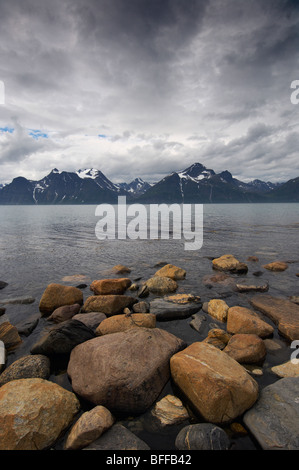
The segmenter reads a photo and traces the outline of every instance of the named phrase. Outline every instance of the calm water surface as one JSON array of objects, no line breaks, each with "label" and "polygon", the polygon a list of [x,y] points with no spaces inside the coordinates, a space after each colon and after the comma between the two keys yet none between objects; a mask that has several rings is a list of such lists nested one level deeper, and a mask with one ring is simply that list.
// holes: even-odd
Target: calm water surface
[{"label": "calm water surface", "polygon": [[[179,291],[201,296],[203,302],[216,297],[224,297],[229,306],[237,305],[248,306],[251,294],[239,294],[206,288],[201,281],[204,276],[212,273],[211,258],[230,253],[242,261],[255,254],[260,262],[248,263],[249,273],[243,278],[254,283],[268,281],[270,285],[269,294],[286,298],[291,295],[299,295],[299,279],[295,274],[299,272],[299,204],[224,204],[224,205],[204,205],[203,247],[197,251],[184,251],[184,240],[98,240],[95,235],[95,227],[99,218],[95,216],[96,206],[0,206],[0,258],[0,279],[10,284],[0,292],[0,302],[18,297],[33,297],[37,300],[32,305],[7,305],[6,312],[12,324],[16,324],[28,316],[37,315],[39,300],[46,286],[52,282],[68,285],[89,284],[95,279],[111,277],[110,269],[117,264],[123,264],[133,269],[129,278],[146,280],[156,272],[155,264],[164,261],[184,268],[187,272],[186,280],[179,282]],[[152,430],[146,416],[125,424],[146,440],[153,449],[174,449],[174,438],[178,430],[162,435]],[[206,322],[206,329],[200,334],[190,328],[190,319],[162,322],[156,325],[182,338],[189,344],[203,339],[214,321]],[[289,359],[291,351],[288,345],[275,331],[274,337],[283,341],[286,345],[282,351],[266,355],[263,378],[256,378],[262,388],[278,378],[268,371],[269,367]],[[8,364],[28,353],[48,323],[46,319],[41,319],[36,329],[8,359]],[[263,270],[262,265],[275,260],[282,260],[290,262],[288,270],[282,273],[273,273]],[[235,448],[256,448],[256,443],[249,437],[235,440]],[[70,389],[66,374],[55,374],[50,379]],[[162,394],[173,393],[170,382]],[[260,278],[255,277],[253,273],[260,270],[264,273]],[[83,290],[85,299],[91,294],[87,287]],[[66,278],[77,275],[71,280]]]}]

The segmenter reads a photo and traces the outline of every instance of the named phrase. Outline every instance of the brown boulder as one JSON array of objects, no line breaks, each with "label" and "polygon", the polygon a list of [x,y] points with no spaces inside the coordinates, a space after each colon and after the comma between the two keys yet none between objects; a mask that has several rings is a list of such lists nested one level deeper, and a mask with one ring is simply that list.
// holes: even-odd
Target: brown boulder
[{"label": "brown boulder", "polygon": [[95,295],[87,298],[81,311],[86,313],[93,312],[101,312],[108,316],[114,315],[122,313],[125,308],[130,307],[138,301],[131,296],[121,295]]},{"label": "brown boulder", "polygon": [[121,278],[117,279],[107,279],[97,280],[93,281],[90,286],[90,290],[94,292],[95,295],[112,295],[123,294],[129,288],[131,284],[131,280],[127,278]]},{"label": "brown boulder", "polygon": [[11,324],[6,316],[7,315],[5,315],[1,317],[0,326],[0,339],[4,344],[7,351],[13,350],[13,349],[21,343],[22,343],[22,339],[19,335],[17,328]]},{"label": "brown boulder", "polygon": [[157,294],[163,295],[169,293],[175,292],[178,287],[178,285],[176,281],[167,277],[155,276],[146,281],[146,286],[149,290],[151,292]]},{"label": "brown boulder", "polygon": [[113,333],[126,331],[130,329],[138,327],[151,328],[155,328],[156,324],[156,316],[153,314],[143,314],[135,313],[137,314],[111,316],[103,321],[101,323],[96,330],[96,336],[104,335]]},{"label": "brown boulder", "polygon": [[258,386],[254,379],[249,375],[241,365],[222,351],[209,344],[196,342],[192,344],[184,350],[174,355],[170,360],[171,374],[175,383],[191,403],[194,410],[202,416],[207,421],[213,423],[223,423],[231,421],[248,409],[254,404],[258,396]]},{"label": "brown boulder", "polygon": [[79,313],[81,306],[80,304],[76,304],[72,305],[68,305],[57,308],[48,318],[49,321],[53,321],[55,323],[60,323],[67,320],[71,319],[75,315]]},{"label": "brown boulder", "polygon": [[167,264],[155,273],[155,276],[167,277],[172,279],[175,280],[181,280],[185,279],[186,275],[186,271],[183,269],[178,267],[171,264]]},{"label": "brown boulder", "polygon": [[229,307],[224,300],[218,299],[213,299],[208,302],[208,314],[220,321],[225,322],[226,322],[227,318],[227,314]]},{"label": "brown boulder", "polygon": [[72,350],[67,371],[72,383],[72,387],[75,393],[94,404],[100,404],[106,407],[112,412],[117,412],[137,414],[145,412],[155,401],[170,378],[169,361],[170,357],[186,345],[183,341],[162,329],[134,328],[127,331],[99,337],[81,344]]},{"label": "brown boulder", "polygon": [[289,300],[287,300],[280,298],[276,298],[269,295],[258,295],[253,297],[250,302],[253,307],[263,313],[273,321],[278,327],[278,331],[286,338],[291,341],[299,339],[299,306]]},{"label": "brown boulder", "polygon": [[227,271],[235,273],[245,273],[249,270],[246,264],[241,262],[232,255],[231,254],[227,254],[217,258],[213,259],[212,262],[213,269],[220,271]]},{"label": "brown boulder", "polygon": [[263,363],[267,353],[266,347],[262,339],[258,336],[254,334],[237,334],[232,337],[223,351],[226,353],[236,361],[240,363],[251,364],[259,364]]},{"label": "brown boulder", "polygon": [[71,423],[75,415],[78,413],[80,406],[79,402],[75,395],[56,384],[39,378],[32,379],[21,379],[8,382],[0,388],[0,450],[39,450],[46,449],[53,445],[60,435]]},{"label": "brown boulder", "polygon": [[211,329],[208,333],[207,339],[206,337],[203,341],[204,342],[210,344],[220,349],[224,349],[231,338],[231,335],[229,334],[224,330],[214,328],[216,329]]},{"label": "brown boulder", "polygon": [[39,308],[42,315],[48,315],[58,308],[67,305],[72,305],[77,304],[82,305],[83,301],[83,294],[81,290],[75,287],[70,286],[66,286],[58,284],[53,283],[48,285],[43,294],[40,301]]},{"label": "brown boulder", "polygon": [[232,334],[255,334],[262,338],[268,337],[273,334],[274,328],[270,325],[264,321],[253,311],[247,308],[243,307],[235,306],[228,309],[227,324],[227,331]]}]

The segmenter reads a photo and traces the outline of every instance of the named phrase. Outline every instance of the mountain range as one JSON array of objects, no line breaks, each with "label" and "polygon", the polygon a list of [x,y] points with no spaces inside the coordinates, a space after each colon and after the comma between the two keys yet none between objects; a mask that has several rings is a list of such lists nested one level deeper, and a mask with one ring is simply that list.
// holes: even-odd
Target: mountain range
[{"label": "mountain range", "polygon": [[139,178],[134,179],[131,183],[112,183],[101,171],[94,169],[86,169],[73,172],[60,171],[55,168],[46,176],[38,181],[29,180],[23,177],[17,177],[10,183],[0,187],[0,205],[39,204],[84,204],[117,203],[119,196],[127,196],[127,202],[154,203],[248,203],[271,202],[299,202],[299,176],[284,183],[276,183],[266,182],[256,179],[250,182],[246,183],[234,178],[230,172],[226,170],[217,174],[200,163],[196,163],[185,169],[171,173],[155,184],[146,182]]}]

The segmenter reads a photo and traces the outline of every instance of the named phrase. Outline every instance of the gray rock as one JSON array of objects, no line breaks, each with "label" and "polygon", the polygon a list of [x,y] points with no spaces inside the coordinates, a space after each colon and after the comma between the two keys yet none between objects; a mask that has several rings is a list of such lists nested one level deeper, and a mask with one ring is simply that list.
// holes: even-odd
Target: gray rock
[{"label": "gray rock", "polygon": [[104,313],[98,312],[92,312],[88,313],[77,314],[71,319],[76,320],[77,320],[81,322],[89,328],[95,331],[102,321],[106,319],[107,317]]},{"label": "gray rock", "polygon": [[299,377],[292,377],[280,379],[276,382],[266,387],[261,391],[259,399],[256,403],[244,416],[244,422],[264,450],[299,450]]},{"label": "gray rock", "polygon": [[133,309],[134,313],[149,313],[150,309],[150,307],[148,303],[144,301],[142,301],[133,305]]},{"label": "gray rock", "polygon": [[19,359],[11,364],[8,368],[4,370],[0,377],[0,386],[3,386],[4,384],[13,380],[32,378],[48,379],[50,375],[50,361],[48,357],[41,355],[28,355]]},{"label": "gray rock", "polygon": [[49,331],[32,347],[31,352],[33,354],[42,354],[47,356],[58,355],[68,355],[74,347],[86,341],[95,337],[95,333],[81,322],[73,319],[59,324],[60,325],[54,327]]},{"label": "gray rock", "polygon": [[0,303],[2,305],[9,305],[7,304],[18,305],[31,304],[35,302],[35,298],[31,297],[19,297],[21,298],[16,298],[1,300]]},{"label": "gray rock", "polygon": [[206,321],[206,317],[202,314],[201,313],[197,313],[193,315],[192,314],[192,319],[190,323],[190,326],[195,330],[200,333],[202,329],[203,325],[203,322]]},{"label": "gray rock", "polygon": [[36,315],[16,324],[16,328],[17,328],[19,334],[27,337],[28,336],[29,336],[36,327],[39,321],[40,316],[38,315]]},{"label": "gray rock", "polygon": [[109,451],[116,450],[150,450],[149,446],[143,441],[138,437],[126,428],[119,424],[115,424],[98,439],[88,446],[82,450],[105,450]]},{"label": "gray rock", "polygon": [[157,321],[162,321],[166,320],[179,319],[187,318],[199,311],[201,308],[201,302],[191,302],[184,304],[180,304],[167,301],[163,299],[157,298],[150,302],[150,312],[156,315]]},{"label": "gray rock", "polygon": [[179,433],[176,438],[175,443],[176,448],[180,450],[228,450],[230,446],[230,441],[225,431],[221,428],[213,424],[207,423],[200,423],[198,424],[190,425],[183,428]]},{"label": "gray rock", "polygon": [[0,281],[0,290],[4,288],[9,284],[3,281]]}]

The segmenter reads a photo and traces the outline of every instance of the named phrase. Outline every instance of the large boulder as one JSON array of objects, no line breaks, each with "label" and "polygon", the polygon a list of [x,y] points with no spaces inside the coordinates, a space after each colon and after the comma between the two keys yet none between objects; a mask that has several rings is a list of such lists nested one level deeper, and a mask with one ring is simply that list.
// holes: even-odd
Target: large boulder
[{"label": "large boulder", "polygon": [[68,305],[72,305],[76,304],[83,305],[83,294],[81,290],[75,287],[70,286],[66,286],[54,283],[48,285],[43,294],[40,300],[39,309],[42,315],[49,315],[56,309],[63,306]]},{"label": "large boulder", "polygon": [[0,376],[0,387],[6,383],[14,380],[26,378],[37,378],[48,379],[50,375],[50,362],[49,358],[43,355],[27,355],[17,360],[10,365]]},{"label": "large boulder", "polygon": [[241,365],[222,351],[209,344],[201,342],[197,342],[192,344],[184,350],[172,356],[170,362],[172,379],[191,403],[194,410],[206,420],[212,423],[224,423],[232,420],[239,416],[253,405],[258,396],[258,386],[254,379],[249,375]]},{"label": "large boulder", "polygon": [[123,294],[129,288],[131,284],[131,280],[127,278],[121,278],[117,279],[107,279],[97,280],[93,281],[90,286],[90,290],[94,292],[95,295],[112,295]]},{"label": "large boulder", "polygon": [[143,327],[146,328],[155,328],[156,324],[156,316],[152,314],[143,314],[135,313],[137,314],[123,315],[118,315],[112,316],[106,319],[100,324],[96,330],[96,336],[104,335],[119,332],[126,331],[133,328]]},{"label": "large boulder", "polygon": [[299,418],[299,402],[298,398],[299,382],[299,377],[290,377],[281,379],[270,385],[262,389],[259,399],[256,403],[244,416],[244,422],[264,450],[299,450],[298,426]]},{"label": "large boulder", "polygon": [[91,339],[95,337],[95,333],[89,328],[81,322],[71,319],[53,327],[41,337],[39,341],[32,346],[31,350],[31,354],[40,354],[48,356],[63,355],[68,355],[74,347],[81,343]]},{"label": "large boulder", "polygon": [[8,382],[0,388],[0,450],[39,450],[46,449],[53,445],[60,435],[71,423],[80,408],[79,401],[75,395],[56,384],[42,379],[35,378],[33,379],[21,379]]},{"label": "large boulder", "polygon": [[114,315],[122,313],[125,308],[129,308],[138,301],[131,296],[121,295],[95,295],[87,298],[81,311],[86,313],[93,312],[99,312],[103,313],[108,316]]},{"label": "large boulder", "polygon": [[155,273],[155,276],[167,277],[172,279],[175,280],[181,280],[185,279],[186,275],[186,271],[183,269],[178,267],[171,264],[167,264]]},{"label": "large boulder", "polygon": [[243,307],[236,306],[229,308],[227,316],[227,331],[232,334],[255,334],[263,338],[267,337],[273,334],[274,328],[269,324],[264,321],[253,311],[247,308]]},{"label": "large boulder", "polygon": [[170,357],[185,346],[184,342],[170,333],[156,328],[152,329],[144,328],[134,328],[127,331],[97,337],[74,348],[71,354],[67,371],[72,383],[73,391],[91,403],[105,405],[111,412],[134,413],[142,413],[156,400],[170,377],[169,363]]},{"label": "large boulder", "polygon": [[256,295],[250,301],[252,306],[263,313],[273,321],[278,327],[278,331],[286,338],[291,341],[299,339],[299,306],[289,300],[278,298],[268,295]]},{"label": "large boulder", "polygon": [[73,426],[68,435],[64,446],[66,450],[76,450],[84,448],[97,439],[114,424],[114,418],[108,409],[100,405],[91,409],[90,411],[83,413]]}]

